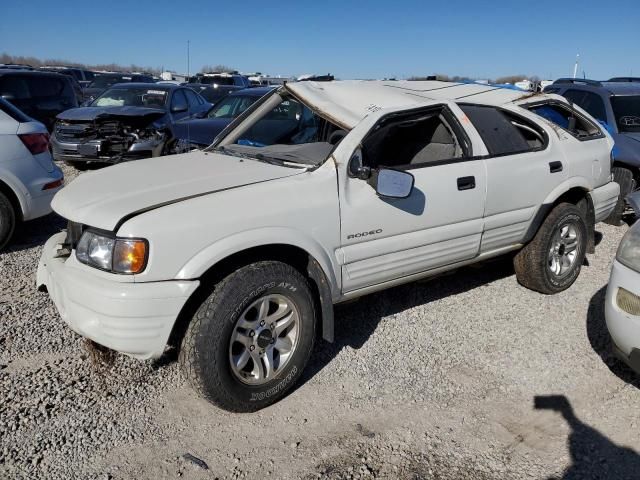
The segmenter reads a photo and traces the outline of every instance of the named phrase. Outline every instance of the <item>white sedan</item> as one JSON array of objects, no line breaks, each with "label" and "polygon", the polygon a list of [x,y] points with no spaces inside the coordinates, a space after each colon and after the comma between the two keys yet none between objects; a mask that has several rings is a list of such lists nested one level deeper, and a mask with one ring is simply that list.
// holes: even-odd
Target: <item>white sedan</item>
[{"label": "white sedan", "polygon": [[0,250],[8,244],[19,222],[35,219],[51,212],[51,201],[55,193],[62,188],[64,182],[63,173],[53,162],[49,149],[49,135],[44,125],[32,119],[0,97]]},{"label": "white sedan", "polygon": [[606,323],[612,339],[614,354],[626,363],[636,372],[640,373],[640,221],[637,221],[629,230],[622,239],[613,265],[607,292],[605,310]]}]

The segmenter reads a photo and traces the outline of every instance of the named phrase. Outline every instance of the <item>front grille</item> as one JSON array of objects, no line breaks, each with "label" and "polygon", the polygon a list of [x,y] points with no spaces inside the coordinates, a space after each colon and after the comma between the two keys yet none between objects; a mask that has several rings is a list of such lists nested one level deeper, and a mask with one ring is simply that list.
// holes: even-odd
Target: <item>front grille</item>
[{"label": "front grille", "polygon": [[640,316],[640,297],[628,291],[623,288],[619,288],[616,297],[616,302],[619,308],[629,314],[636,316]]},{"label": "front grille", "polygon": [[55,136],[60,141],[78,143],[90,139],[95,138],[95,133],[93,128],[88,124],[57,124],[55,127]]}]

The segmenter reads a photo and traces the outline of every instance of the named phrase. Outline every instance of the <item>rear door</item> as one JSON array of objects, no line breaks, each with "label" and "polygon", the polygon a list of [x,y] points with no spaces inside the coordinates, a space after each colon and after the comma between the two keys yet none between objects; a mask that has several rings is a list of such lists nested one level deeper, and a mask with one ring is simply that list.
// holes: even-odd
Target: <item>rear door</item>
[{"label": "rear door", "polygon": [[547,196],[569,176],[569,170],[563,154],[557,143],[549,140],[550,135],[555,135],[550,128],[545,129],[521,114],[510,110],[483,105],[465,104],[460,106],[482,138],[488,152],[486,159],[487,177],[487,193],[484,217],[484,229],[480,250],[483,253],[503,248],[507,248],[519,243],[524,239],[533,218]]},{"label": "rear door", "polygon": [[[423,107],[406,110],[383,110],[372,113],[351,131],[339,145],[334,154],[339,165],[339,184],[342,246],[337,254],[342,266],[343,288],[346,293],[473,258],[478,254],[483,226],[483,216],[487,178],[484,159],[473,158],[474,144],[461,125],[462,114],[455,104],[444,102],[431,102]],[[411,173],[416,178],[413,190],[408,198],[400,199],[381,198],[364,177],[368,169],[375,173],[381,166]]]}]

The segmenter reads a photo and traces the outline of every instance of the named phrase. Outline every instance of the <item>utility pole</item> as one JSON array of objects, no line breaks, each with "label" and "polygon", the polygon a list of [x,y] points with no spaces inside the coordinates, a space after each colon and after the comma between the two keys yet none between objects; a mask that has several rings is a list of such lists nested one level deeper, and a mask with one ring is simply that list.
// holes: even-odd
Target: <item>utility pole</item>
[{"label": "utility pole", "polygon": [[187,78],[191,77],[190,76],[190,40],[187,40]]}]

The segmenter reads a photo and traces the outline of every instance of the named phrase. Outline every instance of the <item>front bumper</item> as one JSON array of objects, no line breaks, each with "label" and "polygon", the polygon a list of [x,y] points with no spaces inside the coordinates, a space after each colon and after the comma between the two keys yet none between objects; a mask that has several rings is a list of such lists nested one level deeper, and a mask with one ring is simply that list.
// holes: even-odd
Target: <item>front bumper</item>
[{"label": "front bumper", "polygon": [[111,349],[142,359],[157,358],[163,353],[172,329],[181,310],[191,295],[199,285],[199,281],[174,281],[139,283],[110,280],[104,272],[92,272],[76,261],[74,256],[66,258],[56,258],[57,246],[65,240],[66,233],[62,232],[53,236],[46,243],[37,269],[37,287],[46,287],[63,320],[77,333]]},{"label": "front bumper", "polygon": [[614,260],[606,296],[605,307],[605,317],[608,330],[614,345],[613,350],[615,354],[637,372],[640,373],[640,316],[636,316],[624,311],[618,306],[617,299],[618,290],[622,288],[636,295],[640,295],[640,273],[634,271]]},{"label": "front bumper", "polygon": [[617,203],[620,192],[620,186],[615,182],[610,182],[595,189],[590,193],[593,203],[596,223],[605,220],[613,211]]},{"label": "front bumper", "polygon": [[[126,149],[121,152],[117,152],[109,151],[108,147],[104,152],[104,141],[98,140],[91,140],[83,143],[83,144],[58,140],[54,134],[51,138],[52,155],[56,161],[77,162],[117,163],[124,159],[130,160],[154,157],[161,155],[164,147],[164,138],[141,139],[135,142]],[[92,154],[84,154],[79,151],[80,147],[86,150],[94,150]]]}]

